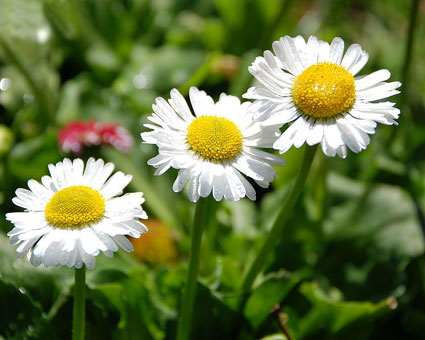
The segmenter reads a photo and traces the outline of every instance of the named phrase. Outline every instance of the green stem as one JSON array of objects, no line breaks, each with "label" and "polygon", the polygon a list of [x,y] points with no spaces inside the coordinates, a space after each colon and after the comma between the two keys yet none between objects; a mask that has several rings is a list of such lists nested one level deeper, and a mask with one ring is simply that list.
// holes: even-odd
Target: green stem
[{"label": "green stem", "polygon": [[402,107],[404,103],[405,97],[408,92],[408,87],[410,75],[410,69],[412,62],[412,54],[414,42],[415,30],[418,17],[419,9],[419,0],[412,0],[410,15],[407,43],[405,49],[404,59],[402,73],[402,80],[403,88],[400,99],[400,107]]},{"label": "green stem", "polygon": [[[398,106],[402,111],[400,118],[399,123],[403,125],[404,129],[392,129],[389,135],[389,139],[393,144],[396,143],[408,144],[414,125],[412,113],[405,104],[408,95],[410,79],[410,70],[413,63],[413,52],[415,39],[415,35],[419,10],[419,0],[412,0],[410,10],[408,34],[405,49],[401,75],[402,87],[398,102]],[[404,158],[407,159],[411,156],[406,148]]]},{"label": "green stem", "polygon": [[200,254],[202,235],[205,220],[207,200],[206,198],[201,198],[197,203],[195,212],[190,253],[189,266],[186,285],[183,297],[183,301],[182,303],[180,317],[177,330],[177,340],[187,340],[190,338],[191,328],[191,322],[193,313],[196,290],[197,276],[199,268],[200,258]]},{"label": "green stem", "polygon": [[74,291],[73,326],[73,340],[84,340],[85,322],[85,267],[84,265],[79,269],[75,269],[75,282]]},{"label": "green stem", "polygon": [[307,147],[305,151],[303,161],[301,167],[294,184],[286,198],[279,213],[260,250],[251,264],[244,278],[241,289],[242,289],[242,294],[248,292],[251,288],[256,277],[262,270],[265,264],[268,255],[274,248],[280,237],[288,219],[291,217],[293,209],[303,188],[317,148],[317,145],[312,147]]}]

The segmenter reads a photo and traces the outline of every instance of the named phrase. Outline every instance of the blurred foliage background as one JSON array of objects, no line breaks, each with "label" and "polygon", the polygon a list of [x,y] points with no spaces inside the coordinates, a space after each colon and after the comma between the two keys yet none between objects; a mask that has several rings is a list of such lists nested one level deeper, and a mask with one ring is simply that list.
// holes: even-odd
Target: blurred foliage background
[{"label": "blurred foliage background", "polygon": [[[242,312],[237,307],[240,281],[246,267],[260,245],[299,166],[302,150],[291,149],[285,156],[288,165],[278,170],[279,177],[268,190],[259,190],[258,201],[245,200],[235,203],[209,201],[208,222],[202,247],[202,261],[192,339],[286,339],[285,333],[296,339],[354,340],[425,339],[425,260],[424,256],[425,208],[425,69],[423,65],[425,50],[424,2],[401,0],[299,0],[0,0],[0,214],[19,210],[11,202],[15,189],[47,173],[47,164],[73,155],[60,150],[57,131],[71,121],[115,122],[127,128],[136,142],[126,154],[111,147],[87,147],[81,157],[96,156],[115,163],[116,168],[135,176],[128,190],[144,191],[151,230],[137,246],[134,255],[120,252],[111,260],[99,255],[95,270],[88,272],[87,339],[174,339],[177,313],[186,271],[190,229],[194,207],[183,194],[173,194],[171,187],[176,174],[174,170],[156,178],[145,162],[156,153],[156,147],[141,144],[139,135],[156,96],[168,97],[173,86],[186,95],[190,86],[199,86],[217,99],[221,91],[241,96],[254,81],[247,69],[251,62],[282,35],[315,35],[329,42],[336,36],[342,37],[347,45],[358,42],[371,56],[361,75],[385,67],[392,72],[392,80],[403,80],[402,94],[393,99],[402,110],[399,126],[379,126],[368,149],[359,154],[349,153],[346,160],[317,157],[302,197],[262,277],[258,279]],[[24,259],[15,259],[15,251],[5,235],[13,226],[0,218],[0,339],[70,339],[72,312],[73,271],[67,268],[35,268]]]}]

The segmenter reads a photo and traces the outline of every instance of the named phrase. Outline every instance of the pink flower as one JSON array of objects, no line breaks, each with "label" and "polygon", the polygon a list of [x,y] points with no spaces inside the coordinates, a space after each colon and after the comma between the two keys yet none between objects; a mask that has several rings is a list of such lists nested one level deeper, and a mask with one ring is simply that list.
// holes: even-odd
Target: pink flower
[{"label": "pink flower", "polygon": [[115,123],[102,123],[92,120],[88,122],[80,121],[70,122],[59,131],[59,143],[62,150],[66,152],[72,152],[77,155],[81,155],[85,146],[102,145],[107,145],[112,146],[121,151],[125,152],[133,146],[133,138],[125,128]]}]

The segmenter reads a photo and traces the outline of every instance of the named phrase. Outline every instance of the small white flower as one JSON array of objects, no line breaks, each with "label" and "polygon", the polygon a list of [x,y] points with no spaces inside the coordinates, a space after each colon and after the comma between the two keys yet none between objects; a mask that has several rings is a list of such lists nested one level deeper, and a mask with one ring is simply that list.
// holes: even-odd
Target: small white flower
[{"label": "small white flower", "polygon": [[112,173],[115,166],[111,163],[106,163],[101,159],[95,160],[90,157],[85,168],[82,159],[69,160],[65,159],[55,165],[49,164],[50,176],[43,176],[41,180],[42,184],[34,180],[28,180],[29,190],[18,188],[12,203],[25,209],[25,212],[15,212],[6,214],[7,220],[11,221],[15,226],[8,234],[12,244],[19,245],[17,249],[17,256],[21,257],[28,253],[31,263],[36,266],[42,263],[46,266],[59,265],[80,268],[84,262],[88,269],[93,269],[95,265],[95,258],[101,250],[107,257],[112,257],[113,253],[118,250],[118,246],[128,252],[134,250],[132,245],[125,235],[137,238],[148,229],[138,220],[148,218],[141,205],[144,201],[143,193],[131,193],[118,197],[131,180],[132,176],[119,172],[108,178]]},{"label": "small white flower", "polygon": [[212,192],[214,198],[218,201],[224,198],[229,201],[236,201],[245,196],[255,201],[256,194],[254,188],[241,174],[251,177],[262,187],[266,187],[278,175],[271,165],[284,165],[284,160],[280,157],[257,149],[257,147],[270,147],[279,135],[278,126],[261,127],[259,123],[254,122],[251,115],[247,112],[250,102],[241,104],[237,97],[221,94],[219,101],[214,103],[212,97],[192,86],[189,95],[195,115],[192,114],[183,96],[175,88],[171,92],[171,98],[168,102],[162,98],[157,98],[153,109],[154,113],[148,119],[156,125],[146,124],[152,131],[140,134],[144,142],[157,145],[159,149],[159,154],[147,163],[157,168],[155,175],[160,175],[172,167],[180,170],[173,186],[174,192],[180,192],[189,181],[189,199],[194,202],[201,197],[206,197]]},{"label": "small white flower", "polygon": [[263,86],[250,88],[242,97],[256,100],[251,109],[254,113],[254,118],[266,126],[293,122],[272,146],[283,154],[293,145],[298,148],[304,144],[313,145],[321,143],[323,151],[326,155],[332,157],[337,154],[344,159],[347,153],[346,146],[355,152],[359,152],[367,147],[370,141],[369,135],[374,133],[377,122],[388,125],[395,124],[400,112],[392,102],[375,102],[399,93],[396,89],[400,86],[400,82],[384,82],[390,78],[389,70],[380,70],[365,76],[353,77],[365,66],[369,55],[357,44],[350,45],[344,56],[344,41],[340,38],[335,38],[330,45],[312,36],[306,41],[300,36],[293,38],[286,36],[272,44],[275,55],[269,51],[264,51],[264,57],[257,57],[248,70]]}]

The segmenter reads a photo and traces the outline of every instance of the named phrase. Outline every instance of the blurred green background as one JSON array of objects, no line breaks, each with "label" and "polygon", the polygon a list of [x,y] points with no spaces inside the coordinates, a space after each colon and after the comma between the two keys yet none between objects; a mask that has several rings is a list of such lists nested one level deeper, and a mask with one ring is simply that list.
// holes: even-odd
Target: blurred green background
[{"label": "blurred green background", "polygon": [[[256,203],[245,199],[236,203],[209,201],[208,222],[202,247],[202,261],[192,339],[286,339],[279,322],[284,323],[292,339],[356,340],[425,339],[425,260],[424,256],[425,208],[425,70],[423,62],[425,55],[424,1],[272,0],[0,0],[0,214],[20,210],[11,203],[16,188],[26,187],[26,180],[47,175],[47,164],[74,156],[60,151],[57,131],[71,121],[96,119],[100,122],[116,122],[127,128],[136,141],[128,154],[106,147],[86,148],[83,157],[96,156],[115,163],[116,168],[134,176],[128,190],[144,191],[146,199],[144,206],[152,220],[149,239],[136,247],[136,256],[118,252],[112,260],[99,255],[96,268],[88,273],[87,339],[174,339],[177,313],[185,276],[193,208],[185,194],[173,194],[171,187],[176,174],[173,169],[156,178],[145,162],[157,153],[156,146],[141,145],[140,133],[157,95],[168,98],[170,89],[176,88],[186,95],[190,86],[198,86],[217,99],[221,92],[241,96],[254,81],[247,69],[251,62],[281,36],[314,35],[327,42],[340,35],[349,44],[358,43],[369,52],[370,60],[360,75],[385,67],[392,72],[391,80],[402,80],[402,94],[392,99],[402,111],[399,127],[379,125],[368,149],[359,154],[349,153],[346,160],[317,157],[304,192],[277,247],[268,261],[265,275],[258,279],[243,311],[237,309],[240,280],[245,269],[259,247],[299,167],[303,150],[292,149],[284,155],[288,165],[278,170],[279,177],[268,190],[260,190]],[[67,268],[35,268],[23,259],[15,260],[15,250],[5,235],[13,226],[0,218],[0,339],[70,339],[72,312],[73,271]]]}]

